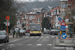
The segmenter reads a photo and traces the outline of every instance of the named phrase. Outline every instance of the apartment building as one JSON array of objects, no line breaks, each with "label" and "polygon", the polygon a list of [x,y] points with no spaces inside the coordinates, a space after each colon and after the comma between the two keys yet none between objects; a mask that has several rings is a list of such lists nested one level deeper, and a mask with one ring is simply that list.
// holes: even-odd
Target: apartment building
[{"label": "apartment building", "polygon": [[74,10],[75,10],[75,0],[71,0],[71,9]]},{"label": "apartment building", "polygon": [[60,7],[60,14],[62,19],[64,20],[67,15],[68,11],[67,13],[68,10],[67,9],[68,0],[60,0],[61,7],[60,5],[61,9]]},{"label": "apartment building", "polygon": [[59,6],[55,8],[54,8],[50,11],[50,15],[51,21],[50,22],[52,27],[56,29],[59,29],[60,24],[58,23],[59,21],[58,22],[58,17],[60,17],[60,6]]},{"label": "apartment building", "polygon": [[40,23],[41,25],[42,19],[42,15],[43,14],[34,12],[30,12],[26,14],[26,29],[29,29],[30,28],[30,24],[35,23]]}]

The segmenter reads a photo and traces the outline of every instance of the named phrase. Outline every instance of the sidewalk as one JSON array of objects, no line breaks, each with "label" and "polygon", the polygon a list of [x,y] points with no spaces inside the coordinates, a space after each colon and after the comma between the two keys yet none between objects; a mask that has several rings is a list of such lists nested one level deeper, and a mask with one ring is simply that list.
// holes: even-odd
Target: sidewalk
[{"label": "sidewalk", "polygon": [[[66,39],[62,39],[61,37],[61,42],[59,38],[58,40],[58,35],[55,40],[55,46],[67,47],[75,47],[75,36],[72,37],[74,38],[69,38],[69,35]],[[73,42],[73,40],[74,40],[74,41]]]},{"label": "sidewalk", "polygon": [[[13,38],[13,36],[14,35],[9,35],[9,39]],[[15,37],[14,38],[16,38],[16,34]]]}]

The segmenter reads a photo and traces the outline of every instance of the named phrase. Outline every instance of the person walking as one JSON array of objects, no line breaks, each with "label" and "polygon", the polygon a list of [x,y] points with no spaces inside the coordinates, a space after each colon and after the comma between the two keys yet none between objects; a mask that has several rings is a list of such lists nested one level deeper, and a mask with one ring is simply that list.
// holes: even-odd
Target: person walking
[{"label": "person walking", "polygon": [[15,30],[13,30],[13,39],[15,35]]},{"label": "person walking", "polygon": [[16,34],[16,38],[18,38],[19,34],[19,32],[18,34],[19,28],[17,26],[15,29]]}]

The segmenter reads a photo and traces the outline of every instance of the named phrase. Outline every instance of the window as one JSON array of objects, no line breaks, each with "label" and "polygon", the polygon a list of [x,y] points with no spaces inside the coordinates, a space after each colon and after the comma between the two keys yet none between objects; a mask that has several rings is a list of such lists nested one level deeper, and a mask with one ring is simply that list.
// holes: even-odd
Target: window
[{"label": "window", "polygon": [[61,8],[67,8],[67,4],[61,4]]},{"label": "window", "polygon": [[26,23],[28,24],[28,20]]},{"label": "window", "polygon": [[62,16],[66,16],[66,12],[64,11],[62,12],[61,13]]},{"label": "window", "polygon": [[67,4],[63,4],[63,8],[66,8],[67,6]]},{"label": "window", "polygon": [[31,23],[32,23],[32,21],[28,22]]},{"label": "window", "polygon": [[31,21],[28,23],[35,23],[35,21]]},{"label": "window", "polygon": [[55,16],[56,13],[56,10],[53,10]]},{"label": "window", "polygon": [[29,20],[35,19],[35,16],[29,16]]},{"label": "window", "polygon": [[37,18],[37,22],[40,22],[40,18]]}]

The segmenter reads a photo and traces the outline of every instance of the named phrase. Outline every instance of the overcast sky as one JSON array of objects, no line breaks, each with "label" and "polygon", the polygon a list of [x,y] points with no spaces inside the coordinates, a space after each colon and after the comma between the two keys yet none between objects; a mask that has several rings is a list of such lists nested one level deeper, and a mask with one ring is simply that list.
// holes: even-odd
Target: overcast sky
[{"label": "overcast sky", "polygon": [[[17,0],[15,1],[24,2],[29,2],[40,1],[40,2],[49,1],[47,0]],[[51,0],[53,1],[55,0]]]}]

